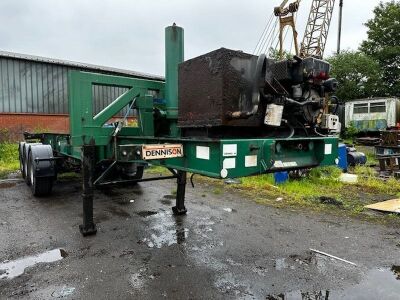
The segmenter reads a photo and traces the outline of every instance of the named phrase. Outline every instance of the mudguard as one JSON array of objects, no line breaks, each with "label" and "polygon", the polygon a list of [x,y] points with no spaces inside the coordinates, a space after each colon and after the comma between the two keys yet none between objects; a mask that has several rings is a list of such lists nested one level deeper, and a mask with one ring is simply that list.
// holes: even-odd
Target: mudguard
[{"label": "mudguard", "polygon": [[36,177],[56,177],[56,165],[54,160],[52,147],[49,145],[44,145],[38,144],[40,145],[30,145],[29,150],[32,155],[34,169],[34,173]]}]

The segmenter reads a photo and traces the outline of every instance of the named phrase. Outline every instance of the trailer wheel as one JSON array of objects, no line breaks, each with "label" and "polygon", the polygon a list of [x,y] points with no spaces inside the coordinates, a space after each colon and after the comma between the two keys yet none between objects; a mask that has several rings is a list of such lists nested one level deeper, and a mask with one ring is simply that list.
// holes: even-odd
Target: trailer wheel
[{"label": "trailer wheel", "polygon": [[136,173],[133,177],[132,179],[141,179],[143,178],[144,170],[144,166],[138,166],[136,172]]},{"label": "trailer wheel", "polygon": [[25,182],[29,187],[31,184],[29,173],[29,161],[28,163],[29,156],[28,158],[29,152],[29,144],[27,143],[26,142],[23,148],[23,170],[24,174],[23,176],[25,180]]},{"label": "trailer wheel", "polygon": [[35,161],[34,161],[32,152],[30,152],[29,155],[28,166],[29,180],[32,192],[34,196],[46,196],[50,194],[52,190],[53,182],[53,178],[51,177],[37,177],[35,173]]},{"label": "trailer wheel", "polygon": [[131,169],[127,169],[131,172],[126,172],[126,169],[122,169],[121,176],[122,179],[131,180],[138,180],[143,178],[144,170],[144,166],[140,165],[134,167],[134,171],[133,173]]},{"label": "trailer wheel", "polygon": [[26,174],[24,168],[24,148],[25,142],[20,142],[19,145],[19,150],[18,148],[19,153],[19,157],[20,169],[21,174],[24,180],[26,176]]},{"label": "trailer wheel", "polygon": [[22,167],[23,173],[23,178],[24,178],[27,185],[30,186],[31,184],[29,173],[29,164],[28,159],[29,161],[29,155],[31,146],[40,145],[40,143],[30,143],[24,142],[21,149],[22,149],[22,154],[21,152],[23,165]]}]

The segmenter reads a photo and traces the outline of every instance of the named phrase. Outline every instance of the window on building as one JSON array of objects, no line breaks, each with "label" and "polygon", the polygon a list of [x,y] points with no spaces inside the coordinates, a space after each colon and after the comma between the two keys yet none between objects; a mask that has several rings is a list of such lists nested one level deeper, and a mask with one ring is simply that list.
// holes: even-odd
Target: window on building
[{"label": "window on building", "polygon": [[384,102],[375,102],[370,104],[370,113],[385,113],[386,111],[386,103]]},{"label": "window on building", "polygon": [[353,113],[356,114],[361,114],[368,113],[369,111],[368,107],[368,103],[357,103],[359,104],[354,104],[354,108]]}]

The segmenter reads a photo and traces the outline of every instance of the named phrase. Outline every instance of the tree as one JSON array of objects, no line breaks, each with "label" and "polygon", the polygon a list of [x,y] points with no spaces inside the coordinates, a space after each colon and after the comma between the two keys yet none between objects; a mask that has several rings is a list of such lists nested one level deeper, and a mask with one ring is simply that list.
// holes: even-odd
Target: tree
[{"label": "tree", "polygon": [[281,60],[292,59],[294,55],[289,52],[284,50],[283,53],[283,58],[281,59],[280,55],[280,51],[278,49],[270,48],[268,54],[267,52],[267,56],[268,58],[280,61]]},{"label": "tree", "polygon": [[379,62],[383,72],[383,82],[387,87],[390,94],[394,96],[400,96],[400,1],[393,1],[386,3],[381,3],[374,9],[374,18],[370,20],[365,24],[368,29],[368,39],[362,43],[360,50],[366,54],[372,57]]},{"label": "tree", "polygon": [[339,85],[338,90],[336,94],[340,99],[346,101],[356,99],[366,98],[386,95],[381,83],[382,79],[381,70],[378,62],[372,58],[360,52],[344,51],[340,54],[327,59],[331,66],[331,77],[337,78]]}]

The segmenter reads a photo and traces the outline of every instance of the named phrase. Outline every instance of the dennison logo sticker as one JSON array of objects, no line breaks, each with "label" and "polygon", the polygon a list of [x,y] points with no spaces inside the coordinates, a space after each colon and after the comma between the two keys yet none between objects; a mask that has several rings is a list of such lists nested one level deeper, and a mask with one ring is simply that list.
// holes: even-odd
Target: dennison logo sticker
[{"label": "dennison logo sticker", "polygon": [[146,160],[163,159],[170,158],[183,157],[183,145],[181,144],[158,144],[154,145],[146,145],[142,146],[142,158]]}]

